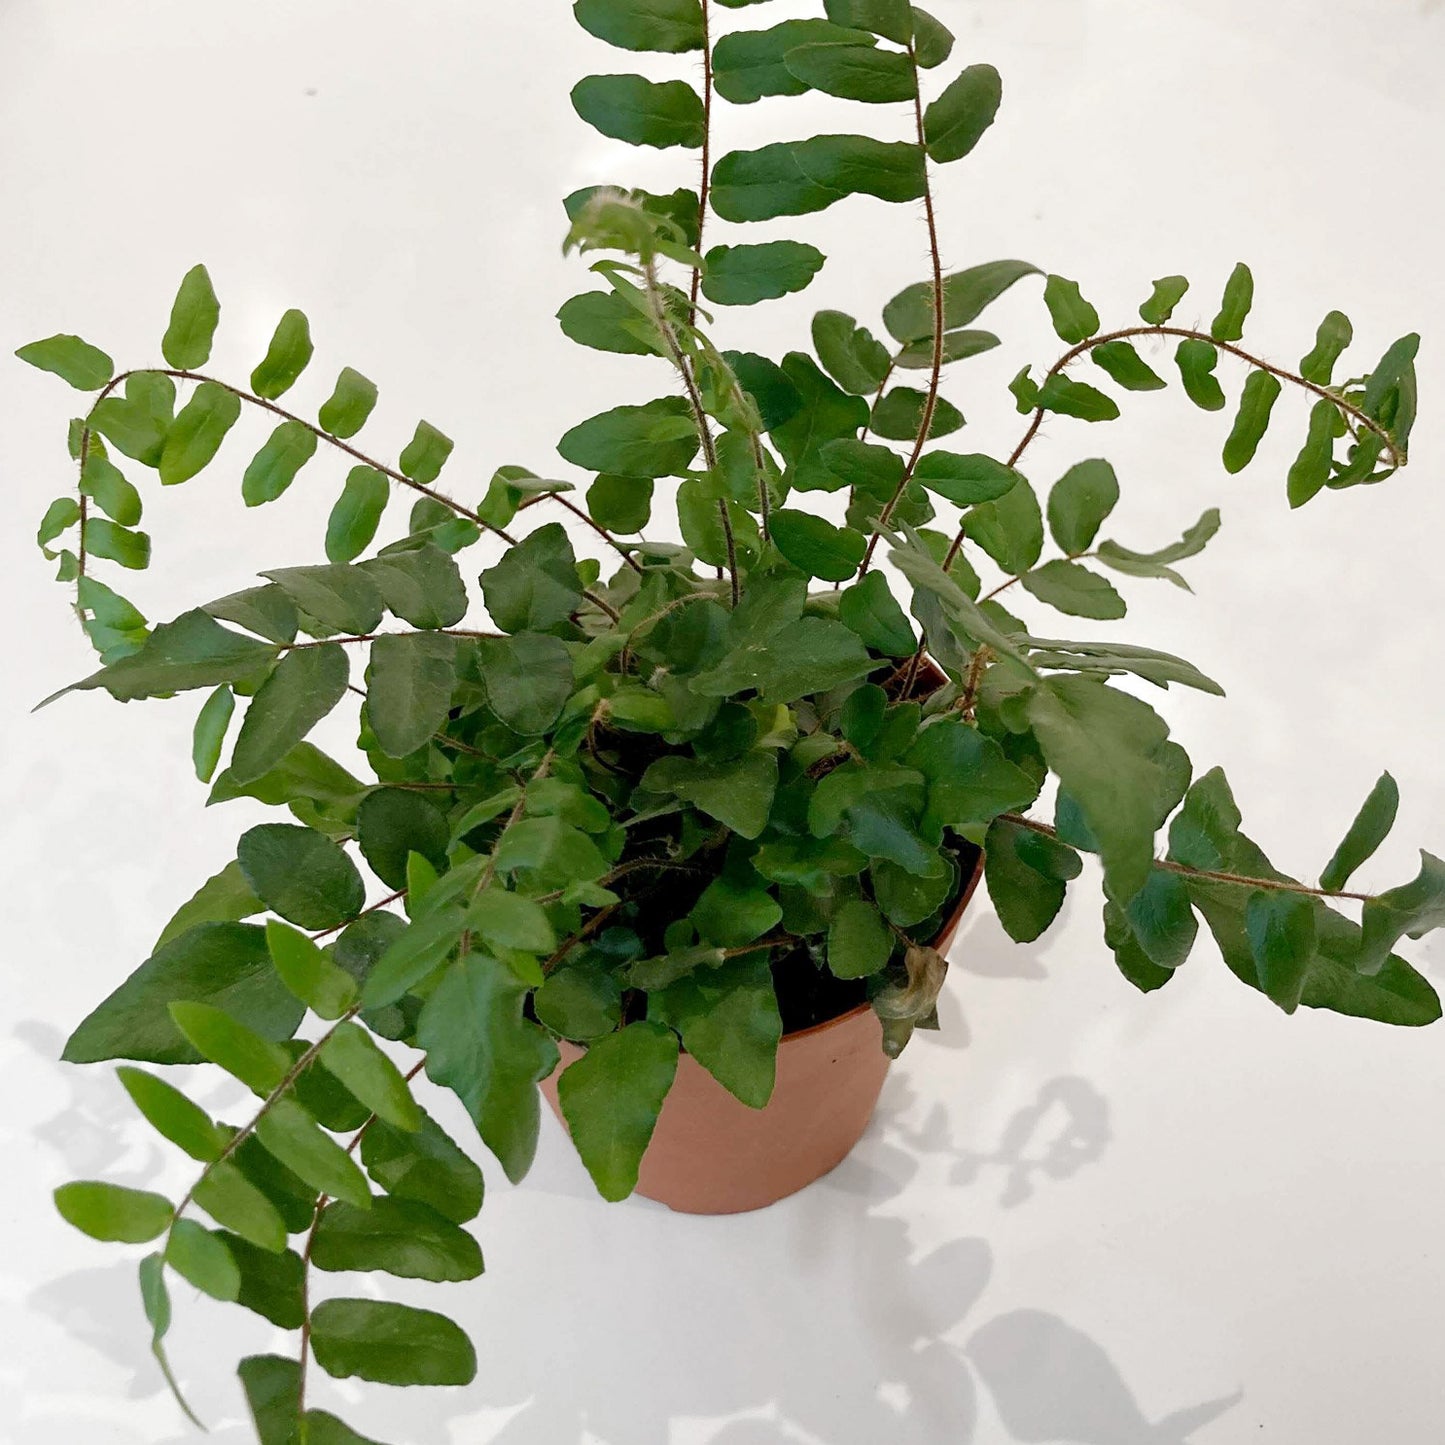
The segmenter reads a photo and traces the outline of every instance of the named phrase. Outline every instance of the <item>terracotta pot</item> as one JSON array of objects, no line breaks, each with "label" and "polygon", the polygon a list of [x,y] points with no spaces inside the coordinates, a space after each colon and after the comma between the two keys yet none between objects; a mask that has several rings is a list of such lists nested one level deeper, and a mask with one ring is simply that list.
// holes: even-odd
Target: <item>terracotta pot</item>
[{"label": "terracotta pot", "polygon": [[[876,1106],[890,1062],[883,1052],[881,1026],[871,1007],[865,1004],[822,1024],[784,1036],[778,1049],[776,1083],[770,1102],[758,1111],[740,1103],[685,1051],[641,1166],[637,1193],[687,1214],[730,1214],[762,1208],[803,1188],[841,1163],[861,1137]],[[982,873],[981,855],[934,947],[946,955]],[[559,1074],[583,1055],[583,1047],[562,1040],[560,1068],[540,1085],[554,1113],[562,1119],[556,1091]]]}]

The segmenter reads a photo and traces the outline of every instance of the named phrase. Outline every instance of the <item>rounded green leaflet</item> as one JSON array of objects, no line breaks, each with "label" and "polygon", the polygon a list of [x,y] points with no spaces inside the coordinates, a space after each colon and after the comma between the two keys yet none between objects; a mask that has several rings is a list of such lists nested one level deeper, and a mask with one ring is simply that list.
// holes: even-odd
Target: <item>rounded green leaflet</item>
[{"label": "rounded green leaflet", "polygon": [[596,522],[611,532],[625,534],[641,532],[651,518],[654,483],[650,478],[627,477],[609,473],[599,475],[586,494],[588,512]]},{"label": "rounded green leaflet", "polygon": [[166,1264],[204,1293],[224,1303],[238,1300],[241,1288],[241,1274],[233,1257],[221,1238],[195,1221],[183,1218],[175,1221],[169,1236],[164,1255]]},{"label": "rounded green leaflet", "polygon": [[375,536],[390,495],[390,481],[370,466],[358,465],[349,472],[341,494],[329,517],[325,543],[326,557],[333,563],[350,563],[369,546]]},{"label": "rounded green leaflet", "polygon": [[318,646],[297,648],[283,655],[249,704],[236,741],[229,774],[234,783],[250,783],[266,774],[310,732],[345,696],[350,676],[350,663],[344,647],[334,642]]},{"label": "rounded green leaflet", "polygon": [[1089,350],[1090,359],[1120,385],[1131,391],[1151,391],[1165,388],[1167,384],[1143,359],[1129,341],[1121,339],[1096,345]]},{"label": "rounded green leaflet", "polygon": [[1287,476],[1287,497],[1292,508],[1298,508],[1315,496],[1330,480],[1337,424],[1341,421],[1341,415],[1335,404],[1327,399],[1321,399],[1312,407],[1306,440]]},{"label": "rounded green leaflet", "polygon": [[1241,261],[1235,267],[1226,284],[1220,310],[1211,325],[1211,334],[1216,340],[1234,342],[1242,338],[1244,324],[1253,303],[1254,283],[1251,270]]},{"label": "rounded green leaflet", "polygon": [[247,506],[257,506],[276,499],[285,493],[303,466],[315,455],[319,441],[312,429],[297,421],[287,421],[278,426],[248,466],[242,478],[242,494]]},{"label": "rounded green leaflet", "polygon": [[98,1181],[78,1181],[62,1185],[54,1191],[55,1206],[66,1221],[93,1238],[107,1242],[142,1243],[157,1238],[170,1224],[173,1212],[170,1201],[158,1194]]},{"label": "rounded green leaflet", "polygon": [[676,146],[695,148],[702,146],[705,132],[703,101],[696,91],[684,81],[652,82],[639,75],[593,75],[577,83],[570,94],[576,114],[606,136],[638,145],[666,148]]},{"label": "rounded green leaflet", "polygon": [[477,1363],[474,1347],[459,1326],[439,1313],[383,1301],[341,1298],[323,1301],[312,1313],[312,1343],[318,1365],[337,1378],[356,1377],[376,1383],[399,1385],[465,1385],[475,1378]]},{"label": "rounded green leaflet", "polygon": [[305,934],[273,918],[265,924],[268,951],[279,976],[291,992],[321,1018],[336,1019],[345,1013],[355,1001],[356,984],[351,975],[331,962],[324,951]]},{"label": "rounded green leaflet", "polygon": [[959,454],[942,451],[933,451],[922,455],[915,469],[913,477],[927,489],[961,506],[970,506],[994,500],[1009,492],[1023,478],[1016,470],[983,454]]},{"label": "rounded green leaflet", "polygon": [[86,548],[93,557],[111,560],[130,570],[144,570],[149,564],[151,552],[151,540],[147,533],[122,527],[104,518],[92,516],[85,520],[82,530]]},{"label": "rounded green leaflet", "polygon": [[837,527],[822,518],[789,508],[772,513],[771,536],[774,544],[786,559],[808,575],[829,581],[846,581],[854,575],[862,561],[866,546],[864,535],[851,529]]},{"label": "rounded green leaflet", "polygon": [[1224,445],[1223,461],[1226,471],[1232,474],[1239,472],[1252,460],[1268,427],[1273,408],[1282,390],[1282,385],[1278,378],[1264,370],[1253,370],[1246,379],[1237,415],[1231,432]]},{"label": "rounded green leaflet", "polygon": [[192,1158],[204,1163],[211,1163],[220,1158],[227,1142],[227,1133],[212,1121],[207,1113],[168,1082],[144,1070],[123,1065],[116,1072],[132,1101],[143,1116],[162,1136],[179,1147]]},{"label": "rounded green leaflet", "polygon": [[913,99],[918,92],[914,67],[907,54],[883,49],[871,44],[810,44],[785,52],[784,63],[789,72],[812,89],[845,99],[876,103],[902,102]]},{"label": "rounded green leaflet", "polygon": [[300,310],[290,309],[284,313],[274,333],[266,355],[251,376],[251,388],[260,398],[275,400],[285,393],[299,377],[311,359],[314,350],[307,319]]},{"label": "rounded green leaflet", "polygon": [[319,1060],[323,1067],[338,1078],[356,1098],[377,1117],[406,1132],[414,1132],[422,1127],[422,1115],[398,1067],[373,1041],[364,1029],[353,1023],[342,1023],[322,1047]]},{"label": "rounded green leaflet", "polygon": [[577,0],[572,10],[578,23],[591,34],[615,46],[629,50],[678,53],[701,49],[706,38],[700,0]]},{"label": "rounded green leaflet", "polygon": [[1120,492],[1117,476],[1111,464],[1104,459],[1091,459],[1076,464],[1063,475],[1050,491],[1047,507],[1049,530],[1060,549],[1070,556],[1076,556],[1089,550],[1102,524],[1118,503]]},{"label": "rounded green leaflet", "polygon": [[430,423],[422,419],[418,424],[411,440],[403,450],[399,459],[399,466],[404,475],[422,484],[435,482],[454,447],[452,440]]},{"label": "rounded green leaflet", "polygon": [[162,340],[162,353],[168,365],[177,369],[194,370],[209,361],[214,335],[220,318],[220,307],[205,265],[196,265],[184,276],[173,304],[167,329]]},{"label": "rounded green leaflet", "polygon": [[344,1203],[331,1204],[322,1212],[314,1236],[311,1259],[317,1268],[328,1271],[380,1271],[397,1277],[442,1282],[458,1282],[473,1279],[483,1272],[482,1252],[473,1236],[423,1202],[393,1197],[374,1198],[369,1208],[363,1209]]},{"label": "rounded green leaflet", "polygon": [[82,472],[81,490],[88,496],[114,521],[123,526],[132,527],[140,522],[143,509],[140,496],[136,488],[104,454],[104,449],[98,438],[94,438]]},{"label": "rounded green leaflet", "polygon": [[702,291],[709,300],[722,305],[750,305],[805,289],[826,261],[823,253],[813,246],[794,241],[782,240],[753,245],[715,246],[706,255]]},{"label": "rounded green leaflet", "polygon": [[1056,332],[1062,340],[1071,344],[1080,343],[1097,333],[1101,324],[1097,310],[1082,296],[1077,283],[1057,275],[1049,275],[1046,282],[1044,298]]},{"label": "rounded green leaflet", "polygon": [[990,65],[978,64],[966,68],[925,111],[924,126],[928,156],[936,162],[944,163],[965,157],[972,151],[994,120],[1002,100],[1002,83],[998,71]]},{"label": "rounded green leaflet", "polygon": [[875,905],[863,899],[855,899],[844,903],[836,912],[829,927],[827,942],[827,961],[829,969],[836,977],[847,979],[867,977],[880,971],[888,962],[893,952],[894,936]]},{"label": "rounded green leaflet", "polygon": [[283,1097],[273,1101],[267,1111],[257,1119],[255,1135],[265,1149],[314,1189],[364,1209],[370,1205],[370,1190],[364,1175],[349,1153],[328,1134],[294,1098]]},{"label": "rounded green leaflet", "polygon": [[1176,351],[1176,360],[1186,394],[1197,406],[1209,411],[1222,410],[1226,403],[1224,393],[1214,373],[1218,360],[1218,350],[1206,340],[1191,337],[1181,341]]},{"label": "rounded green leaflet", "polygon": [[346,366],[340,373],[331,396],[322,406],[318,414],[318,422],[322,429],[331,435],[345,439],[355,435],[364,426],[377,402],[378,392],[376,385],[360,373]]},{"label": "rounded green leaflet", "polygon": [[61,334],[20,347],[15,354],[18,358],[39,369],[51,372],[81,391],[92,391],[104,387],[114,376],[114,363],[107,354],[74,335]]},{"label": "rounded green leaflet", "polygon": [[1150,297],[1139,307],[1139,315],[1149,325],[1158,326],[1166,324],[1170,319],[1176,306],[1189,289],[1189,281],[1184,276],[1175,275],[1155,279]]},{"label": "rounded green leaflet", "polygon": [[364,884],[355,866],[338,845],[315,829],[287,824],[262,824],[249,830],[238,842],[238,860],[244,877],[258,898],[269,908],[296,926],[312,930],[335,928],[360,913],[365,901]]}]

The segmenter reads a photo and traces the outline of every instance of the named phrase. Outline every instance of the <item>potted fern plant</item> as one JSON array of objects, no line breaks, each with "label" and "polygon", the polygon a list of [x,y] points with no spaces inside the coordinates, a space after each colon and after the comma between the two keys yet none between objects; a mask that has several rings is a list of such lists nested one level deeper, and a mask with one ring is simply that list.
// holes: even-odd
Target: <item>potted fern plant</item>
[{"label": "potted fern plant", "polygon": [[[164,1374],[172,1276],[297,1333],[294,1353],[247,1358],[239,1368],[263,1445],[333,1445],[366,1437],[307,1399],[309,1370],[389,1384],[466,1384],[477,1369],[473,1344],[445,1314],[368,1297],[315,1298],[316,1272],[366,1270],[452,1283],[481,1273],[469,1224],[483,1204],[475,1142],[452,1139],[424,1109],[424,1082],[460,1097],[486,1150],[515,1182],[531,1164],[546,1095],[605,1199],[643,1192],[689,1211],[751,1209],[805,1185],[843,1157],[864,1129],[889,1063],[935,1015],[952,934],[980,876],[1003,927],[1022,944],[1044,934],[1091,855],[1103,874],[1103,956],[1145,993],[1170,982],[1206,923],[1228,968],[1266,1001],[1412,1027],[1440,1017],[1434,990],[1394,949],[1445,921],[1445,864],[1426,854],[1418,878],[1374,896],[1348,885],[1394,824],[1397,789],[1384,775],[1316,883],[1280,871],[1249,838],[1223,773],[1197,769],[1139,687],[1221,689],[1185,659],[1031,619],[1119,620],[1136,582],[1174,581],[1220,525],[1213,510],[1152,551],[1102,536],[1121,484],[1106,459],[1040,478],[1029,451],[1044,422],[1108,423],[1128,394],[1179,385],[1194,406],[1228,413],[1224,467],[1244,469],[1271,423],[1296,426],[1303,442],[1284,485],[1290,506],[1387,478],[1408,459],[1418,336],[1403,337],[1369,371],[1344,363],[1351,323],[1331,311],[1297,366],[1256,355],[1244,341],[1254,282],[1243,264],[1225,280],[1207,328],[1175,322],[1188,280],[1155,279],[1134,316],[1105,321],[1069,278],[1011,258],[944,273],[933,190],[985,138],[1002,98],[992,66],[956,63],[946,27],[905,0],[828,0],[817,17],[756,26],[740,0],[577,0],[576,20],[613,48],[702,60],[702,81],[594,74],[571,90],[579,116],[610,138],[691,153],[673,193],[595,186],[566,197],[567,249],[590,260],[590,282],[557,319],[580,346],[638,357],[639,392],[595,417],[565,419],[557,467],[501,466],[483,489],[444,476],[452,442],[425,419],[395,461],[365,444],[378,387],[348,366],[314,418],[286,401],[314,354],[306,316],[288,310],[247,382],[207,369],[221,308],[203,265],[183,277],[160,343],[161,362],[128,367],[69,333],[19,351],[87,395],[68,438],[77,482],[45,512],[39,534],[102,665],[76,684],[124,700],[195,697],[194,768],[215,803],[244,797],[282,811],[239,837],[235,858],[179,908],[148,959],[77,1025],[66,1059],[112,1062],[140,1114],[197,1165],[193,1186],[176,1198],[85,1179],[56,1191],[63,1217],[97,1239],[140,1247],[139,1284]],[[268,413],[274,428],[241,477],[248,505],[276,500],[323,449],[351,464],[313,563],[231,578],[224,594],[152,626],[116,580],[150,563],[137,468],[179,486],[206,470],[246,410]],[[801,347],[778,358],[714,343],[717,315],[804,290],[825,259],[811,244],[734,229],[811,213],[857,196],[923,207],[931,267],[868,318],[821,310]],[[954,368],[1000,344],[975,322],[1014,286],[1037,286],[1064,350],[1013,378],[1018,443],[998,456],[959,446],[963,417],[945,395]],[[811,90],[908,115],[912,140],[830,133],[723,153],[718,109]],[[215,1120],[154,1066],[215,1064],[257,1096],[235,1121]],[[363,761],[344,766],[308,739],[323,717],[349,708]]]}]

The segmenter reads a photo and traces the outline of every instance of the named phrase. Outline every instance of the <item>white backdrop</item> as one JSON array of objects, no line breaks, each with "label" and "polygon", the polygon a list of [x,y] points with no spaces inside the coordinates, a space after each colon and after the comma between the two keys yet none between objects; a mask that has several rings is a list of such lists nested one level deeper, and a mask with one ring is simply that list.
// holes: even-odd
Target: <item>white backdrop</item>
[{"label": "white backdrop", "polygon": [[[339,1413],[392,1445],[722,1445],[1067,1442],[1095,1445],[1433,1443],[1445,1425],[1444,1030],[1411,1033],[1309,1013],[1288,1020],[1230,978],[1206,942],[1166,992],[1143,999],[1116,975],[1084,886],[1041,946],[1016,950],[980,903],[956,946],[942,1033],[911,1047],[857,1156],[816,1188],[753,1217],[693,1221],[641,1201],[604,1206],[550,1122],[533,1176],[514,1190],[489,1165],[485,1279],[445,1301],[477,1337],[482,1368],[473,1388],[425,1393],[322,1386]],[[1182,270],[1197,286],[1179,315],[1207,321],[1232,263],[1247,258],[1259,283],[1251,339],[1262,352],[1292,362],[1330,306],[1354,317],[1364,365],[1406,329],[1425,333],[1414,465],[1386,487],[1326,496],[1291,516],[1281,482],[1304,422],[1297,403],[1247,474],[1226,480],[1215,459],[1225,425],[1169,393],[1132,399],[1113,428],[1055,423],[1030,457],[1037,483],[1103,448],[1125,483],[1111,533],[1132,546],[1158,546],[1217,501],[1225,529],[1189,571],[1197,596],[1134,583],[1131,639],[1180,651],[1226,684],[1228,701],[1171,693],[1166,711],[1197,762],[1227,767],[1252,832],[1285,866],[1317,871],[1382,766],[1401,782],[1401,825],[1361,880],[1386,887],[1414,873],[1413,844],[1445,847],[1445,761],[1440,750],[1445,300],[1439,278],[1445,163],[1445,6],[1416,0],[931,0],[969,60],[990,59],[1006,76],[1005,112],[973,158],[942,173],[941,223],[950,267],[1017,254],[1079,279],[1106,319],[1130,317],[1153,277]],[[604,142],[572,116],[565,92],[586,70],[668,69],[667,59],[621,56],[574,30],[563,3],[0,0],[0,353],[57,330],[80,330],[126,363],[153,358],[178,276],[204,258],[226,308],[215,366],[245,375],[284,305],[308,310],[319,362],[295,395],[314,406],[341,363],[365,370],[383,392],[373,444],[396,448],[422,413],[459,440],[446,482],[468,498],[506,460],[553,472],[560,430],[609,404],[651,396],[647,367],[574,349],[549,318],[585,277],[560,256],[561,195],[593,180],[691,185],[689,161]],[[0,361],[0,467],[9,521],[0,538],[6,646],[0,733],[7,1021],[0,1033],[5,1248],[0,1258],[0,1438],[12,1445],[170,1445],[190,1438],[148,1359],[131,1259],[73,1233],[51,1214],[49,1189],[76,1174],[168,1184],[176,1167],[135,1128],[118,1085],[55,1062],[65,1031],[136,963],[175,904],[230,855],[247,804],[206,813],[187,764],[191,703],[118,706],[92,693],[32,717],[30,703],[88,668],[87,651],[31,544],[35,518],[69,483],[63,385]],[[255,567],[314,560],[341,468],[319,459],[284,502],[247,515],[230,464],[150,504],[158,567],[132,590],[154,618],[246,584]],[[775,352],[803,342],[811,309],[831,304],[863,315],[926,269],[920,216],[860,200],[785,229],[819,241],[831,261],[806,299],[723,316],[722,338]],[[274,1342],[263,1320],[181,1298],[173,1356],[220,1445],[249,1439],[231,1363]],[[975,450],[1008,446],[1020,424],[998,386],[1023,363],[1056,356],[1036,291],[1022,285],[990,314],[1012,344],[953,372]],[[826,104],[783,100],[720,113],[724,149],[831,122]],[[782,0],[739,15],[757,25],[805,8]],[[1411,955],[1445,985],[1445,952],[1426,944]]]}]

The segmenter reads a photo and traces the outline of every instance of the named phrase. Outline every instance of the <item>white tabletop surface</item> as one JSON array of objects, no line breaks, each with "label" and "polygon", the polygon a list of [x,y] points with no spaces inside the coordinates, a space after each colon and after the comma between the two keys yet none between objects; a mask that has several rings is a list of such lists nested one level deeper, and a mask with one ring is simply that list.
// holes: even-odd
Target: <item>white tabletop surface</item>
[{"label": "white tabletop surface", "polygon": [[[482,1282],[396,1293],[451,1308],[475,1333],[482,1367],[473,1387],[429,1392],[317,1387],[357,1427],[393,1445],[984,1445],[1014,1441],[1122,1445],[1429,1445],[1445,1435],[1445,1029],[1410,1032],[1305,1012],[1290,1020],[1233,980],[1205,941],[1172,987],[1146,999],[1124,984],[1102,944],[1091,875],[1041,945],[1016,949],[980,901],[956,946],[941,1035],[919,1039],[890,1078],[877,1119],[853,1159],[817,1187],[755,1216],[697,1221],[644,1202],[603,1205],[550,1119],[532,1177],[513,1189],[489,1163]],[[1247,258],[1259,283],[1250,337],[1263,353],[1292,363],[1331,306],[1354,317],[1364,365],[1404,330],[1425,333],[1414,464],[1386,487],[1327,495],[1291,516],[1282,479],[1304,426],[1297,401],[1250,471],[1228,480],[1216,461],[1225,426],[1169,393],[1131,398],[1113,428],[1054,423],[1030,458],[1036,482],[1103,450],[1125,484],[1111,533],[1136,546],[1159,545],[1217,501],[1224,531],[1188,569],[1196,595],[1138,582],[1128,637],[1181,652],[1226,684],[1229,700],[1174,693],[1161,703],[1198,763],[1226,766],[1252,832],[1285,867],[1316,872],[1382,767],[1400,780],[1401,825],[1361,880],[1383,888],[1414,874],[1414,846],[1445,847],[1445,771],[1438,662],[1445,623],[1444,292],[1445,6],[1435,0],[931,0],[969,58],[994,61],[1006,76],[1005,112],[972,159],[942,173],[941,223],[950,267],[1016,254],[1078,279],[1106,317],[1129,318],[1154,277],[1182,270],[1198,288],[1179,314],[1207,321],[1231,265]],[[560,430],[606,406],[650,396],[647,366],[572,348],[550,317],[585,277],[560,255],[561,194],[593,181],[691,185],[690,161],[604,142],[572,116],[565,92],[588,69],[668,68],[666,57],[623,57],[576,31],[560,1],[504,6],[462,1],[5,0],[0,14],[0,353],[57,330],[82,331],[125,362],[152,359],[178,276],[204,258],[226,307],[216,367],[244,376],[284,305],[308,310],[322,361],[296,394],[314,406],[339,364],[358,366],[382,386],[375,445],[395,448],[422,413],[459,440],[448,484],[469,497],[501,461],[553,473]],[[0,589],[6,626],[0,759],[6,997],[0,1051],[4,1247],[0,1252],[0,1439],[12,1445],[159,1445],[191,1439],[149,1361],[129,1251],[90,1242],[53,1217],[48,1190],[75,1175],[167,1184],[179,1168],[138,1130],[110,1073],[55,1062],[67,1028],[140,960],[171,907],[228,857],[249,805],[207,811],[187,765],[191,703],[119,705],[89,693],[32,717],[30,703],[89,667],[86,650],[30,540],[43,505],[68,488],[65,387],[0,362]],[[256,567],[313,561],[341,469],[320,460],[281,504],[246,514],[226,464],[177,495],[150,495],[157,567],[131,590],[155,618],[247,584]],[[810,309],[832,304],[863,315],[926,268],[915,208],[860,201],[779,229],[819,241],[831,260],[807,298],[724,316],[721,337],[775,353],[804,341]],[[219,1445],[250,1439],[232,1362],[277,1342],[258,1317],[182,1296],[173,1355]],[[990,315],[1014,340],[952,374],[974,449],[1007,447],[1020,423],[997,387],[1023,363],[1056,356],[1036,292],[1022,286]],[[784,100],[719,114],[724,148],[822,125],[834,111]],[[1411,955],[1445,985],[1445,949],[1427,942]],[[757,25],[804,7],[781,3],[727,15]]]}]

